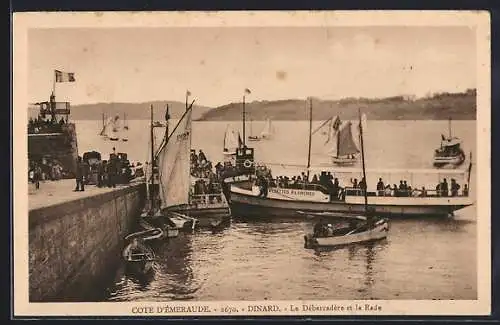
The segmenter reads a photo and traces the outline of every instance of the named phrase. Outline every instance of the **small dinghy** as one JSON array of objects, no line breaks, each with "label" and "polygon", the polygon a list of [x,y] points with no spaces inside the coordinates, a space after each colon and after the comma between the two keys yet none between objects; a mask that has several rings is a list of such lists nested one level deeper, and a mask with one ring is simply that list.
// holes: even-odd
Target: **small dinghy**
[{"label": "small dinghy", "polygon": [[357,243],[364,243],[383,239],[387,237],[389,229],[388,219],[383,218],[379,219],[369,218],[359,222],[363,217],[358,215],[358,221],[355,221],[357,219],[351,219],[348,225],[343,224],[336,227],[329,223],[320,222],[315,225],[313,233],[308,234],[304,236],[305,244],[305,248],[329,247],[340,246]]},{"label": "small dinghy", "polygon": [[124,260],[126,264],[126,268],[127,272],[135,274],[146,274],[152,271],[155,258],[155,255],[153,250],[144,244],[143,244],[141,240],[137,238],[133,238],[131,242],[127,245],[123,251],[122,255]]},{"label": "small dinghy", "polygon": [[188,229],[194,230],[197,220],[194,218],[175,212],[169,212],[168,215],[168,219],[174,224],[176,228],[186,230],[190,230]]},{"label": "small dinghy", "polygon": [[129,241],[133,239],[134,238],[138,238],[143,240],[144,241],[148,241],[152,240],[161,239],[164,235],[164,233],[162,229],[158,228],[150,228],[152,229],[147,229],[142,231],[136,232],[130,234],[125,237],[125,240]]}]

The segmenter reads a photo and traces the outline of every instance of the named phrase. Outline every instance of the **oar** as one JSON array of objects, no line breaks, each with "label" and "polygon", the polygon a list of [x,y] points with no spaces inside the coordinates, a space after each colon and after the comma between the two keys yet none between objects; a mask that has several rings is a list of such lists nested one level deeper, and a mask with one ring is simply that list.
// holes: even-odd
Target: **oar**
[{"label": "oar", "polygon": [[342,236],[346,236],[349,235],[353,233],[361,228],[367,224],[362,224],[362,225],[356,228],[344,235]]}]

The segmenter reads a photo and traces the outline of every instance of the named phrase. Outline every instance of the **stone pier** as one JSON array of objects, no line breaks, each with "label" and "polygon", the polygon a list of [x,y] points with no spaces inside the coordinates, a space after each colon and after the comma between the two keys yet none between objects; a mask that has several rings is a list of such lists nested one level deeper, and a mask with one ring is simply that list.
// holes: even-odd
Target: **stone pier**
[{"label": "stone pier", "polygon": [[31,302],[70,301],[92,301],[94,293],[102,289],[102,285],[112,277],[121,257],[121,251],[124,245],[124,238],[128,233],[132,224],[139,215],[145,201],[145,184],[140,182],[117,186],[117,188],[98,188],[94,186],[86,186],[84,192],[73,192],[76,180],[62,180],[51,182],[42,182],[38,191],[30,183],[28,196],[29,212],[29,298]]}]

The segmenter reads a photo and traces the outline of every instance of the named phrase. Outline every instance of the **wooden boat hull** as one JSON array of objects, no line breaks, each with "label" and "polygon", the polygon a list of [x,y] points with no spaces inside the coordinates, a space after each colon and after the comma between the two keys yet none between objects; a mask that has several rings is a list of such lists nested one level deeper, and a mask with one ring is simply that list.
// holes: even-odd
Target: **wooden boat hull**
[{"label": "wooden boat hull", "polygon": [[248,141],[253,141],[251,142],[260,141],[261,139],[261,138],[256,136],[249,136],[248,139]]},{"label": "wooden boat hull", "polygon": [[[157,239],[174,238],[178,236],[179,232],[179,227],[168,224],[163,220],[163,215],[160,214],[154,217],[150,216],[146,214],[145,215],[141,215],[141,219],[140,219],[139,223],[145,230],[158,229],[162,230],[162,236]],[[156,227],[150,223],[157,225]],[[147,221],[149,219],[151,223]]]},{"label": "wooden boat hull", "polygon": [[171,211],[186,215],[192,218],[196,218],[196,227],[210,227],[219,226],[228,222],[230,222],[231,216],[231,211],[229,205],[221,206],[213,206],[207,205],[202,207],[184,206],[175,207]]},{"label": "wooden boat hull", "polygon": [[[265,216],[285,218],[305,218],[304,214],[309,212],[316,213],[320,212],[337,213],[340,215],[351,214],[362,214],[365,210],[363,196],[349,197],[344,200],[320,202],[314,202],[303,200],[285,200],[266,197],[258,197],[252,191],[241,189],[236,189],[232,185],[230,193],[231,198],[230,204],[233,215],[258,217]],[[472,205],[472,201],[467,197],[435,197],[423,198],[401,197],[368,197],[368,203],[369,207],[373,208],[377,215],[390,217],[433,216],[447,216],[460,209]]]},{"label": "wooden boat hull", "polygon": [[332,157],[332,163],[339,166],[351,166],[355,165],[358,161],[358,159],[356,158],[338,157]]},{"label": "wooden boat hull", "polygon": [[125,240],[130,240],[134,238],[139,238],[145,241],[148,241],[160,239],[164,237],[164,231],[160,228],[151,228],[153,229],[148,229],[130,234],[125,237]]},{"label": "wooden boat hull", "polygon": [[332,247],[343,246],[351,244],[371,242],[383,239],[387,237],[389,230],[389,225],[387,221],[382,221],[377,226],[370,229],[362,232],[340,236],[316,237],[311,234],[304,235],[305,245],[306,248],[326,247]]},{"label": "wooden boat hull", "polygon": [[152,271],[155,258],[155,255],[153,250],[147,246],[142,245],[139,251],[142,253],[133,253],[130,260],[126,252],[128,246],[124,249],[123,256],[125,264],[126,270],[128,273],[137,274],[146,274]]},{"label": "wooden boat hull", "polygon": [[461,155],[446,157],[441,157],[435,156],[433,161],[433,165],[436,167],[442,167],[448,165],[458,166],[464,163],[465,159],[465,155],[463,154],[459,154]]},{"label": "wooden boat hull", "polygon": [[132,274],[140,275],[141,274],[146,274],[152,271],[153,269],[153,261],[127,261],[126,264],[126,269],[127,273]]}]

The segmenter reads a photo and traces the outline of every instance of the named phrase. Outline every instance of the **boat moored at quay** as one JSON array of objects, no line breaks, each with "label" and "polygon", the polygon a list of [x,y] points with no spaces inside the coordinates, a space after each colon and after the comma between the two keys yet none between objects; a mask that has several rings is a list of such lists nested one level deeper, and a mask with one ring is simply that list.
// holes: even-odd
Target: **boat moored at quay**
[{"label": "boat moored at quay", "polygon": [[[311,100],[309,118],[309,150],[306,166],[301,166],[302,174],[291,179],[284,177],[273,178],[270,173],[248,186],[243,187],[236,184],[230,184],[230,206],[235,214],[244,216],[261,215],[288,217],[304,217],[304,213],[327,213],[331,216],[337,213],[345,215],[362,213],[368,208],[380,216],[393,216],[452,215],[456,211],[474,204],[469,195],[472,158],[468,170],[404,169],[380,169],[338,168],[327,172],[324,167],[311,166],[312,102]],[[374,191],[368,184],[375,184],[374,179],[365,179],[365,172],[372,177],[379,174],[379,181]],[[386,175],[391,182],[383,184],[381,175]],[[314,175],[311,181],[310,172],[321,172],[321,176]],[[402,176],[397,187],[394,175]],[[360,117],[359,128],[367,120]],[[460,183],[455,179],[461,179]]]},{"label": "boat moored at quay", "polygon": [[[357,214],[364,212],[364,199],[361,189],[350,186],[345,186],[337,193],[332,193],[324,186],[317,184],[308,184],[299,188],[285,188],[277,186],[268,186],[266,196],[262,192],[262,188],[254,184],[250,189],[243,188],[236,185],[231,185],[230,196],[230,202],[233,213],[245,216],[266,214],[272,216],[304,218],[304,213]],[[392,189],[378,190],[367,189],[368,205],[377,215],[390,216],[444,216],[451,215],[456,211],[473,204],[473,200],[468,194],[470,173],[456,170],[442,170],[438,173],[434,170],[405,170],[406,173],[412,173],[413,178],[420,174],[434,175],[437,179],[457,177],[461,175],[467,177],[463,190],[458,193],[451,193],[451,190],[444,194],[442,190],[415,188],[411,193]],[[355,169],[348,171],[344,168],[340,171],[334,172],[334,176],[340,178],[343,173],[356,173]],[[390,170],[379,170],[379,175],[383,172],[387,174]],[[391,171],[397,173],[397,169]]]}]

